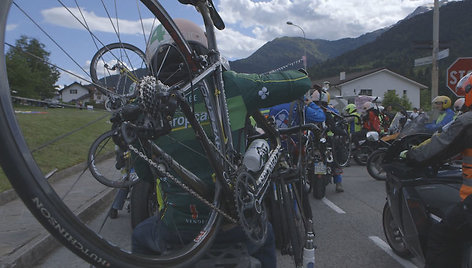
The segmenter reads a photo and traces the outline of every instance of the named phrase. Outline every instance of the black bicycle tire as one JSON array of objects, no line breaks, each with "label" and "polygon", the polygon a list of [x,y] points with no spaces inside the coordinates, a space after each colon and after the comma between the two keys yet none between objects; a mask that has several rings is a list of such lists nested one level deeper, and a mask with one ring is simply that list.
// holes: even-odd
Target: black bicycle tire
[{"label": "black bicycle tire", "polygon": [[126,43],[122,43],[116,42],[118,43],[112,43],[105,46],[98,50],[93,57],[90,64],[90,75],[93,83],[98,84],[97,88],[103,95],[108,95],[112,92],[106,89],[105,85],[102,84],[98,78],[97,73],[96,66],[100,58],[104,53],[108,52],[113,49],[127,49],[134,52],[142,58],[144,63],[146,63],[146,57],[143,51],[142,51],[137,47],[133,45]]},{"label": "black bicycle tire", "polygon": [[384,155],[382,156],[382,160],[386,153],[386,150],[384,149],[377,149],[369,155],[366,165],[367,170],[370,176],[377,180],[384,181],[386,180],[386,174],[385,172],[385,176],[379,176],[372,168],[372,161],[378,161],[377,157],[381,156],[379,155]]},{"label": "black bicycle tire", "polygon": [[290,242],[292,250],[293,257],[295,261],[296,266],[299,267],[302,263],[302,250],[303,246],[297,231],[296,216],[294,210],[294,201],[290,193],[288,188],[289,184],[284,183],[282,179],[282,185],[281,185],[283,200],[285,214],[288,226],[288,232],[290,236]]},{"label": "black bicycle tire", "polygon": [[[149,257],[131,254],[112,244],[90,229],[74,215],[48,183],[35,161],[23,137],[19,126],[16,120],[11,100],[6,67],[5,54],[0,59],[0,145],[3,151],[0,157],[1,165],[17,194],[35,217],[58,241],[78,256],[95,266],[112,267],[164,267],[184,265],[189,265],[209,247],[215,237],[222,218],[216,211],[212,211],[206,226],[200,233],[199,240],[189,246],[190,248],[185,254],[181,251],[164,258]],[[184,56],[191,61],[190,49],[168,14],[158,2],[153,0],[141,0],[163,24],[173,37],[177,36],[181,39],[176,41],[177,45],[185,50]],[[4,42],[6,22],[12,1],[1,1],[0,6],[0,46],[4,49]],[[215,205],[219,208],[219,196],[221,187],[217,181],[215,187]]]},{"label": "black bicycle tire", "polygon": [[342,137],[347,137],[347,143],[344,144],[346,144],[348,148],[347,152],[343,152],[345,155],[345,160],[344,158],[342,162],[338,157],[338,153],[339,153],[336,148],[338,148],[338,146],[336,146],[337,142],[335,140],[335,145],[334,143],[332,147],[333,153],[333,157],[335,162],[341,167],[345,167],[349,162],[351,154],[351,146],[350,148],[351,140],[350,135],[347,135]]},{"label": "black bicycle tire", "polygon": [[280,208],[280,199],[277,192],[277,186],[273,181],[269,190],[269,197],[266,201],[270,203],[270,219],[272,226],[275,238],[276,246],[277,249],[282,250],[284,243],[284,231],[283,223],[279,219],[284,217],[283,212]]},{"label": "black bicycle tire", "polygon": [[324,177],[327,175],[314,175],[312,182],[312,187],[313,195],[315,199],[322,199],[324,196],[325,198],[326,190],[326,181],[325,183],[326,178]]},{"label": "black bicycle tire", "polygon": [[[111,137],[114,134],[115,130],[111,130],[104,133],[97,138],[92,144],[89,150],[87,159],[88,167],[90,171],[96,180],[105,185],[109,187],[118,188],[126,188],[135,185],[140,179],[135,179],[123,181],[118,181],[108,178],[100,172],[95,164],[95,157],[97,150],[101,150],[100,146],[105,139],[111,139]],[[128,170],[127,178],[129,179],[130,174]],[[113,142],[112,139],[108,142]],[[112,156],[115,157],[115,155]]]},{"label": "black bicycle tire", "polygon": [[[131,227],[134,229],[139,223],[152,216],[157,215],[157,211],[152,211],[154,206],[157,210],[158,208],[157,199],[155,193],[155,184],[145,181],[140,181],[131,188],[130,206],[131,222]],[[154,204],[150,204],[149,202],[155,202]]]}]

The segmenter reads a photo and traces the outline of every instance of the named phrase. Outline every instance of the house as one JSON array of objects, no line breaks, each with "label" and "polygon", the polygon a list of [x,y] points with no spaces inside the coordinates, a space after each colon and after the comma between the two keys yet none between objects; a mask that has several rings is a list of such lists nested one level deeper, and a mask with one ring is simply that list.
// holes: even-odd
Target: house
[{"label": "house", "polygon": [[83,103],[91,102],[89,101],[93,100],[97,103],[103,103],[106,97],[100,91],[96,90],[96,88],[93,84],[87,85],[83,85],[77,82],[73,82],[71,85],[66,86],[59,90],[60,96],[63,102],[68,103],[74,103],[79,101]]},{"label": "house", "polygon": [[376,69],[368,70],[363,72],[359,72],[347,74],[345,72],[341,72],[339,76],[312,81],[312,83],[322,87],[325,82],[329,82],[330,86],[329,90],[332,97],[338,96],[342,96],[343,99],[353,99],[359,95],[376,96],[383,98],[384,94],[389,91],[395,91],[399,97],[406,95],[413,107],[420,107],[420,90],[428,88],[426,86],[394,72],[386,68],[378,68]]},{"label": "house", "polygon": [[66,103],[76,102],[80,100],[80,101],[85,102],[89,101],[90,92],[88,88],[81,84],[77,82],[73,82],[73,83],[67,86],[66,86],[59,90],[62,101]]}]

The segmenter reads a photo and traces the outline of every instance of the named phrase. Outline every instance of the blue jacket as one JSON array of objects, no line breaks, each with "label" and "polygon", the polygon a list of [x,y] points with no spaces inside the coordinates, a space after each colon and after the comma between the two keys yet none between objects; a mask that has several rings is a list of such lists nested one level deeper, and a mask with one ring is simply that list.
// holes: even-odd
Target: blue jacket
[{"label": "blue jacket", "polygon": [[[270,116],[274,116],[277,128],[286,128],[300,124],[300,120],[298,117],[298,105],[295,103],[284,103],[271,107],[269,113]],[[323,122],[327,119],[322,109],[317,105],[313,103],[308,104],[310,105],[305,105],[305,117],[306,123],[318,123]],[[292,110],[290,117],[290,110]]]},{"label": "blue jacket", "polygon": [[453,120],[454,118],[455,113],[449,108],[440,114],[440,115],[436,121],[437,122],[426,124],[425,126],[428,130],[435,131],[436,131],[444,126]]}]

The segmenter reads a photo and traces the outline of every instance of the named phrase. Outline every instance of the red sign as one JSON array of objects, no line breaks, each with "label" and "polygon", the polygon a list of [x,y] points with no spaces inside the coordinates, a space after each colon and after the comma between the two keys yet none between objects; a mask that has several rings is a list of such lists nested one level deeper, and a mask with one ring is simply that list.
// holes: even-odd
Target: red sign
[{"label": "red sign", "polygon": [[457,59],[448,67],[447,72],[447,87],[457,96],[465,96],[465,92],[461,91],[462,92],[456,92],[456,86],[460,79],[467,74],[467,73],[472,72],[472,57],[466,57],[462,58]]}]

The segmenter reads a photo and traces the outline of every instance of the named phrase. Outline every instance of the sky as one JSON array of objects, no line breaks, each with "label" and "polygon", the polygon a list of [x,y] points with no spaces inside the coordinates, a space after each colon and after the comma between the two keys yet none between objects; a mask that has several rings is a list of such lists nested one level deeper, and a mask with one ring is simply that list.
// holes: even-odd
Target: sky
[{"label": "sky", "polygon": [[[357,37],[363,34],[394,24],[408,15],[421,5],[432,5],[434,0],[213,0],[215,5],[226,25],[226,29],[217,32],[217,40],[219,48],[224,56],[231,60],[246,58],[267,42],[279,37],[287,36],[294,37],[305,37],[309,39],[318,39],[335,40],[348,37]],[[83,56],[75,65],[81,65],[86,72],[87,65],[94,53],[98,50],[96,46],[81,45],[78,41],[80,35],[86,32],[79,23],[69,21],[65,15],[71,16],[61,8],[58,2],[15,0],[22,8],[30,10],[35,20],[44,24],[50,30],[61,37],[56,43],[79,47]],[[51,58],[59,62],[67,58],[54,42],[50,41],[42,31],[32,25],[18,9],[14,8],[14,12],[10,15],[6,40],[12,43],[21,34],[35,37],[45,44],[47,49],[51,52]],[[92,12],[102,1],[72,1],[62,0],[74,13],[77,3],[89,19],[90,27],[105,32],[113,32],[114,29],[103,27],[110,24],[105,12]],[[132,19],[132,5],[136,5],[135,1],[126,1],[120,0],[117,14],[120,19],[120,31],[123,37],[144,38],[139,34],[142,28],[140,22]],[[172,17],[189,19],[203,27],[202,18],[191,5],[181,5],[177,0],[160,1]],[[143,14],[144,18],[144,28],[150,28],[154,23],[152,19]],[[62,83],[67,83],[66,75],[60,79]],[[103,0],[110,5],[115,5],[111,0]],[[90,41],[90,36],[79,39]],[[291,21],[295,25],[287,25],[286,21]],[[75,68],[73,72],[80,72],[79,68]]]}]

